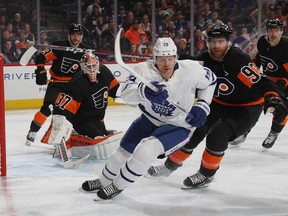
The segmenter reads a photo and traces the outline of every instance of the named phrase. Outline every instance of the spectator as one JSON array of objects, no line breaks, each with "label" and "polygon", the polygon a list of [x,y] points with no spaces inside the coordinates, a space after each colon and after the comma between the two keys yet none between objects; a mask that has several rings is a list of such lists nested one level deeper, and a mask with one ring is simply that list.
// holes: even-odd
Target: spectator
[{"label": "spectator", "polygon": [[151,9],[152,7],[152,0],[143,0],[144,5],[143,6],[143,14],[147,14],[149,18],[150,17],[151,19],[152,15]]},{"label": "spectator", "polygon": [[145,52],[147,48],[147,44],[146,35],[142,33],[141,35],[140,33],[140,45],[138,47],[137,52],[139,55],[143,55]]},{"label": "spectator", "polygon": [[211,9],[210,4],[209,3],[205,3],[203,9],[202,16],[204,17],[206,24],[208,20],[211,19],[212,15],[212,13],[210,9]]},{"label": "spectator", "polygon": [[143,21],[139,24],[139,28],[146,32],[148,32],[146,31],[152,32],[152,27],[150,22],[149,21],[149,16],[146,14],[144,14],[141,20]]},{"label": "spectator", "polygon": [[4,49],[2,49],[2,54],[5,55],[5,62],[6,64],[17,63],[18,61],[18,57],[19,57],[15,51],[15,47],[13,45],[12,41],[8,40],[6,40],[4,44]]},{"label": "spectator", "polygon": [[197,22],[196,20],[195,27],[196,29],[200,29],[200,31],[204,31],[206,28],[206,24],[204,16],[201,14],[199,14],[198,17]]},{"label": "spectator", "polygon": [[97,20],[98,18],[101,14],[101,9],[99,5],[98,4],[94,4],[93,6],[93,10],[92,10],[91,14],[87,15],[84,19],[83,21],[84,25],[85,28],[90,32],[95,32],[97,24]]},{"label": "spectator", "polygon": [[30,42],[34,42],[32,43],[35,44],[35,38],[33,33],[31,32],[30,25],[29,23],[25,23],[24,26],[23,31],[26,35],[27,40],[32,41]]},{"label": "spectator", "polygon": [[167,13],[169,13],[172,17],[174,14],[174,10],[172,6],[167,4],[167,1],[165,0],[160,0],[160,7],[158,8],[156,8],[157,15],[161,17],[162,16]]},{"label": "spectator", "polygon": [[134,18],[138,20],[141,20],[142,16],[143,18],[144,13],[144,9],[143,4],[144,6],[143,2],[142,2],[138,1],[140,2],[136,2],[133,7],[132,11],[134,15]]},{"label": "spectator", "polygon": [[148,57],[152,57],[153,55],[153,44],[151,42],[147,42],[146,44],[147,48],[145,51],[144,55]]},{"label": "spectator", "polygon": [[20,31],[18,35],[19,35],[18,41],[17,39],[15,42],[16,50],[17,54],[21,56],[30,46],[34,45],[35,44],[31,41],[27,40],[26,35],[23,31]]},{"label": "spectator", "polygon": [[124,53],[128,53],[130,49],[131,43],[125,36],[125,32],[123,31],[121,31],[120,38],[120,44],[121,52]]},{"label": "spectator", "polygon": [[40,44],[42,44],[46,45],[50,44],[50,43],[47,38],[47,34],[45,30],[42,30],[40,33]]},{"label": "spectator", "polygon": [[137,60],[136,56],[138,55],[137,50],[137,45],[135,43],[131,43],[129,52],[126,54],[130,55],[134,55],[130,57],[124,57],[124,59],[122,60],[132,62],[136,62]]},{"label": "spectator", "polygon": [[218,20],[219,16],[218,12],[215,11],[211,14],[211,18],[207,20],[207,24],[212,24],[212,26],[222,24],[220,23],[224,23],[219,19]]},{"label": "spectator", "polygon": [[16,41],[18,32],[17,35],[14,30],[13,24],[12,23],[8,23],[6,28],[9,32],[10,36],[10,40],[14,43]]},{"label": "spectator", "polygon": [[12,24],[14,29],[14,33],[17,34],[21,31],[22,28],[23,30],[24,24],[22,21],[21,15],[20,13],[16,13],[15,12],[14,17]]},{"label": "spectator", "polygon": [[0,20],[0,31],[3,31],[6,27],[8,23],[7,18],[5,15],[1,15]]},{"label": "spectator", "polygon": [[102,46],[100,47],[106,51],[114,51],[114,40],[115,42],[114,29],[115,23],[114,19],[111,18],[109,19],[108,28],[102,32],[101,36],[101,40]]},{"label": "spectator", "polygon": [[179,57],[179,58],[184,59],[190,58],[189,57],[190,55],[189,50],[187,46],[187,40],[185,38],[181,38],[179,44],[179,46],[177,48],[177,53]]},{"label": "spectator", "polygon": [[176,29],[177,35],[180,38],[182,38],[184,33],[188,31],[189,25],[188,27],[188,23],[185,19],[184,21],[184,17],[181,11],[177,11],[176,18],[174,22],[175,26],[175,31]]},{"label": "spectator", "polygon": [[199,55],[201,53],[206,51],[207,49],[205,42],[206,41],[200,40],[196,43],[195,52],[195,56]]},{"label": "spectator", "polygon": [[121,28],[123,24],[127,19],[125,8],[124,6],[120,6],[119,9],[117,17],[117,22],[118,28]]},{"label": "spectator", "polygon": [[146,38],[146,43],[148,40],[147,36],[145,32],[139,28],[139,25],[138,20],[134,20],[133,24],[125,33],[125,37],[132,43],[136,44],[137,46],[140,45],[140,34],[145,34]]},{"label": "spectator", "polygon": [[132,11],[129,11],[127,14],[127,18],[125,22],[124,22],[122,26],[125,32],[131,27],[134,21],[134,15]]}]

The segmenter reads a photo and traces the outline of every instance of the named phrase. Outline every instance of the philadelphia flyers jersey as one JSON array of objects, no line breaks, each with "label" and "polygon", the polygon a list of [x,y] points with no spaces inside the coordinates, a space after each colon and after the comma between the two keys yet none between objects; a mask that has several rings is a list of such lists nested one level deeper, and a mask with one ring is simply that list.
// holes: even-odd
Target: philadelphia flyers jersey
[{"label": "philadelphia flyers jersey", "polygon": [[195,59],[203,62],[204,66],[210,68],[214,72],[217,77],[217,85],[214,93],[213,100],[214,101],[221,104],[231,106],[246,106],[259,104],[264,101],[263,95],[267,92],[273,92],[277,95],[279,93],[276,85],[269,79],[260,73],[260,69],[253,63],[248,54],[244,53],[243,51],[236,47],[231,47],[226,54],[222,62],[220,62],[212,59],[208,51],[202,53],[198,55]]},{"label": "philadelphia flyers jersey", "polygon": [[[83,55],[83,52],[79,53],[81,52],[76,53],[72,52],[59,50],[55,50],[47,48],[42,51],[41,52],[37,57],[35,61],[36,65],[39,66],[43,66],[46,64],[45,63],[53,61],[52,65],[49,71],[52,79],[60,80],[65,81],[69,81],[75,74],[81,70],[80,67],[80,60]],[[66,47],[71,47],[70,43],[67,39],[66,41],[58,41],[53,43],[53,45],[61,46]],[[80,48],[84,48],[84,47],[81,43],[79,47]]]},{"label": "philadelphia flyers jersey", "polygon": [[271,47],[265,36],[262,36],[258,41],[257,45],[258,53],[255,58],[255,62],[258,66],[262,65],[263,69],[263,73],[268,76],[275,81],[276,81],[280,78],[285,78],[287,84],[288,82],[288,39],[283,37],[282,37],[277,45],[273,47]]},{"label": "philadelphia flyers jersey", "polygon": [[66,85],[63,91],[59,93],[55,103],[54,114],[58,114],[63,115],[73,124],[73,126],[82,124],[83,123],[98,121],[103,121],[108,102],[108,96],[116,99],[116,93],[119,86],[119,82],[117,80],[112,74],[110,70],[104,65],[100,65],[100,72],[97,76],[97,82],[91,83],[87,76],[81,72],[83,74],[78,78],[73,80]]}]

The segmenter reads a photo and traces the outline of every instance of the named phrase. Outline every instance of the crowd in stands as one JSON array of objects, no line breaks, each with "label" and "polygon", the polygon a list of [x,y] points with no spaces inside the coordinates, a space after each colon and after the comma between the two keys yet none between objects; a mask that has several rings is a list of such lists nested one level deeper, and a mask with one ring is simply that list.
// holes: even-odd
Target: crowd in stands
[{"label": "crowd in stands", "polygon": [[[213,25],[224,22],[233,30],[233,44],[241,48],[252,55],[255,53],[256,45],[258,37],[258,30],[257,26],[258,18],[258,8],[257,1],[251,0],[240,1],[236,0],[194,0],[194,53],[190,53],[191,34],[190,31],[191,26],[190,19],[190,0],[155,0],[156,12],[151,11],[152,0],[144,0],[118,1],[118,15],[114,17],[114,0],[82,0],[82,24],[84,28],[84,36],[83,41],[86,46],[90,48],[95,49],[99,52],[103,51],[113,54],[115,37],[114,32],[114,26],[117,25],[118,30],[121,26],[124,30],[121,39],[121,45],[122,53],[133,56],[125,58],[126,61],[138,61],[137,56],[152,56],[152,22],[151,24],[152,13],[156,15],[155,34],[156,37],[171,37],[175,42],[178,48],[178,54],[182,56],[195,55],[207,49],[205,41],[207,32]],[[4,57],[6,63],[17,63],[26,49],[36,43],[45,44],[49,44],[56,39],[47,37],[45,26],[41,27],[40,36],[40,42],[36,41],[36,12],[35,8],[27,8],[27,4],[23,1],[18,3],[12,10],[4,10],[0,7],[1,52]],[[284,35],[287,31],[287,25],[288,1],[272,0],[263,0],[262,9],[262,28],[261,33],[265,34],[265,24],[269,18],[278,18],[284,23]]]}]

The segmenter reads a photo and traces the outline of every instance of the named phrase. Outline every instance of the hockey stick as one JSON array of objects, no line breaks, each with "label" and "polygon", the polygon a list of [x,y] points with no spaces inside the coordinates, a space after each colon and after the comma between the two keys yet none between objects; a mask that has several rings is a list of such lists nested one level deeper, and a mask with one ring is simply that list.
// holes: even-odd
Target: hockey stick
[{"label": "hockey stick", "polygon": [[[135,78],[143,82],[151,89],[156,92],[160,90],[159,89],[149,82],[148,82],[141,76],[130,67],[129,65],[125,64],[122,58],[121,50],[120,45],[120,39],[121,31],[124,29],[122,28],[121,27],[116,36],[115,43],[115,48],[114,46],[115,54],[115,59],[117,63],[125,69],[129,71]],[[169,99],[166,100],[169,102],[179,109],[187,114],[188,113],[185,109],[181,107],[175,102]]]},{"label": "hockey stick", "polygon": [[74,161],[69,161],[69,156],[68,158],[67,150],[65,142],[65,138],[63,137],[60,142],[61,143],[56,144],[61,158],[63,167],[66,168],[72,168],[81,164],[86,160],[89,158],[90,154],[88,154],[82,158],[78,160]]},{"label": "hockey stick", "polygon": [[[91,52],[95,54],[96,55],[114,55],[113,53],[105,52],[97,52],[97,51],[93,49],[77,48],[68,47],[52,45],[37,44],[35,45],[30,47],[22,56],[20,60],[20,64],[23,66],[26,66],[29,62],[31,58],[37,51],[37,50],[42,49],[48,48],[56,50],[65,51],[69,51],[75,53],[82,53]],[[141,59],[150,59],[149,57],[138,55],[127,55],[125,54],[122,56],[127,57],[131,57]]]}]

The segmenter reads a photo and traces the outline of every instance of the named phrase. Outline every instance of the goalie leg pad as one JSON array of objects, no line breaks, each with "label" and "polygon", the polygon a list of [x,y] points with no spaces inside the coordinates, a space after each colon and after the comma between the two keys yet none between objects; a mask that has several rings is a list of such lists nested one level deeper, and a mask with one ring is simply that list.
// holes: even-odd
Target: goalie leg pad
[{"label": "goalie leg pad", "polygon": [[68,121],[67,121],[65,116],[59,115],[53,115],[52,120],[53,124],[52,125],[52,129],[50,135],[48,139],[48,144],[52,144],[54,143],[59,144],[64,137],[65,142],[66,141],[68,140],[72,131],[72,124]]}]

